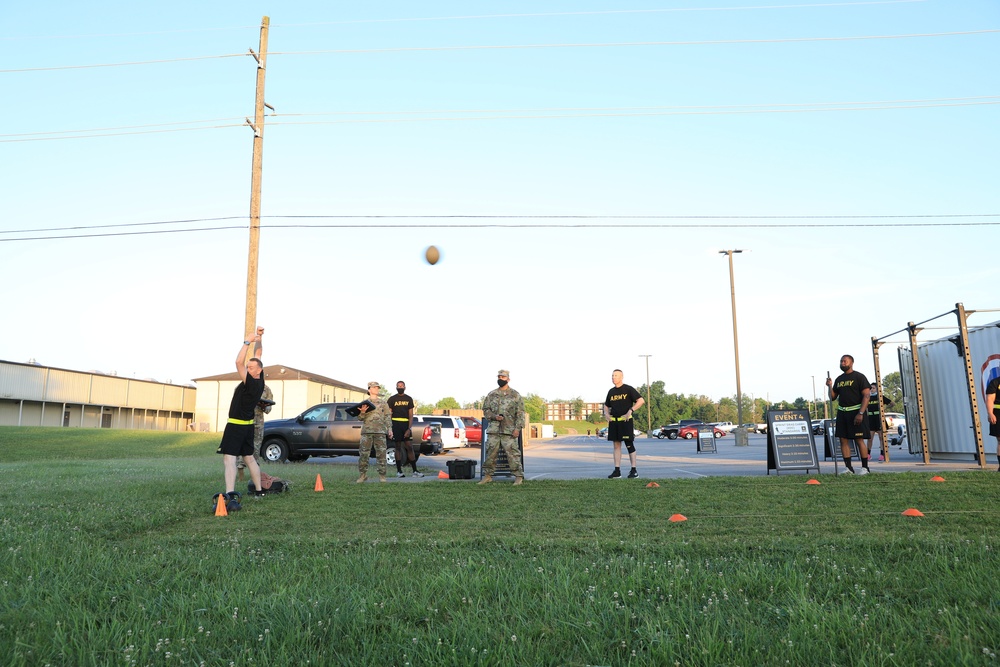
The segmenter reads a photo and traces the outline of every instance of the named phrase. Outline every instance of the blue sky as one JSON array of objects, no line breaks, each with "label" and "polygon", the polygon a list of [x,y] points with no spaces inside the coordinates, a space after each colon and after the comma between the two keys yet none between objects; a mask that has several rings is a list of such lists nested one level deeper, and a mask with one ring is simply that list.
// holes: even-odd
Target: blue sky
[{"label": "blue sky", "polygon": [[[616,367],[635,385],[645,383],[644,353],[667,391],[721,396],[735,394],[728,266],[720,248],[748,249],[735,259],[743,391],[776,399],[810,395],[847,351],[871,374],[870,340],[953,308],[988,309],[997,306],[992,248],[1000,239],[996,157],[1000,152],[1000,32],[1000,12],[993,1],[831,2],[560,1],[524,2],[218,3],[38,3],[7,7],[0,35],[0,77],[5,93],[0,168],[0,276],[8,286],[0,358],[180,382],[229,370],[242,335],[248,235],[244,219],[99,230],[106,232],[238,228],[82,239],[12,240],[99,231],[21,232],[16,231],[248,216],[252,135],[242,120],[253,115],[255,62],[241,53],[257,48],[261,16],[271,17],[266,99],[277,111],[265,124],[258,320],[268,328],[266,360],[322,373],[353,384],[406,378],[416,398],[474,400],[492,388],[497,368],[511,368],[513,387],[545,396],[602,399]],[[158,61],[201,56],[234,56],[188,61],[66,69],[70,66]],[[423,249],[433,242],[444,256],[434,268],[422,262]],[[895,344],[882,347],[883,373],[896,369]],[[423,218],[282,218],[297,216],[430,216]],[[780,216],[895,216],[886,218],[789,218]],[[980,312],[971,324],[1000,319]]]}]

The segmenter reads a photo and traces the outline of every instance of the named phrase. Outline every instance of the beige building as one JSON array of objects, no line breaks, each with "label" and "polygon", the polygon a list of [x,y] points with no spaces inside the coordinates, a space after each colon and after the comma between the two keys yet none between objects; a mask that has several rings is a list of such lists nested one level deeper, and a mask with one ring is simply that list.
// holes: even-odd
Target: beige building
[{"label": "beige building", "polygon": [[[577,419],[573,414],[573,407],[572,402],[563,402],[559,403],[546,403],[545,408],[545,417],[544,421],[560,421]],[[591,413],[596,412],[603,415],[603,403],[583,403],[583,408],[579,418],[581,420],[585,420]]]},{"label": "beige building", "polygon": [[186,430],[194,417],[196,387],[128,378],[91,371],[87,372],[5,361],[0,361],[0,425],[171,430]]},{"label": "beige building", "polygon": [[[265,420],[289,418],[297,416],[313,405],[331,402],[359,402],[367,398],[367,390],[320,375],[281,365],[269,365],[264,367],[265,384],[271,389],[275,403]],[[234,371],[230,373],[194,379],[197,384],[197,401],[195,409],[195,429],[201,431],[222,431],[227,423],[229,406],[236,386],[241,380],[238,373]]]}]

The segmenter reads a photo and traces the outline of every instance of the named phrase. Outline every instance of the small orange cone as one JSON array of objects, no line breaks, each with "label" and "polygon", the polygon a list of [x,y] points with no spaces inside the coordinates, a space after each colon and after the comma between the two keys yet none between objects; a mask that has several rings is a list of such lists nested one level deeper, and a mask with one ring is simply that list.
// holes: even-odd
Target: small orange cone
[{"label": "small orange cone", "polygon": [[935,476],[930,479],[931,482],[944,482],[945,480],[943,477],[939,476]]},{"label": "small orange cone", "polygon": [[324,489],[320,474],[317,474],[314,491],[318,492],[322,492]]},{"label": "small orange cone", "polygon": [[669,521],[674,522],[682,522],[688,520],[686,519],[688,518],[681,514],[673,514],[669,519]]},{"label": "small orange cone", "polygon": [[806,482],[806,484],[811,485],[817,485],[822,484],[817,480],[815,479],[811,479]]},{"label": "small orange cone", "polygon": [[901,514],[905,516],[921,517],[925,515],[915,508],[909,508],[904,511]]},{"label": "small orange cone", "polygon": [[228,516],[228,512],[226,506],[225,494],[219,494],[217,500],[217,504],[215,512],[215,516],[221,516],[223,517]]},{"label": "small orange cone", "polygon": [[450,479],[449,475],[446,471],[442,470],[438,473],[437,477],[440,479]]},{"label": "small orange cone", "polygon": [[659,488],[659,484],[655,482],[649,482],[646,486],[646,488]]}]

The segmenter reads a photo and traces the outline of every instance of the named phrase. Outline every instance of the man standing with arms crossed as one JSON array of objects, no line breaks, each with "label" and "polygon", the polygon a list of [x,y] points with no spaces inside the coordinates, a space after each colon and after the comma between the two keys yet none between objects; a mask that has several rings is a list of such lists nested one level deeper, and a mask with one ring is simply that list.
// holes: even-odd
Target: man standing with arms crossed
[{"label": "man standing with arms crossed", "polygon": [[499,388],[492,391],[488,394],[483,404],[484,419],[489,422],[486,432],[488,447],[482,470],[483,474],[480,485],[490,483],[495,472],[496,460],[501,446],[505,451],[511,472],[515,475],[514,485],[522,485],[524,474],[518,442],[525,415],[524,403],[518,392],[509,387],[509,371],[499,369],[497,383]]},{"label": "man standing with arms crossed", "polygon": [[396,386],[397,395],[389,398],[387,403],[391,411],[391,422],[392,436],[395,446],[395,458],[398,478],[404,478],[403,465],[409,461],[412,468],[412,474],[416,477],[423,477],[416,467],[416,462],[419,455],[419,450],[415,451],[411,444],[412,420],[414,409],[414,400],[405,393],[406,388],[404,381],[397,381]]},{"label": "man standing with arms crossed", "polygon": [[990,380],[985,391],[986,408],[988,412],[988,420],[990,425],[989,434],[997,439],[997,452],[998,462],[1000,462],[1000,404],[997,403],[997,394],[1000,393],[1000,375]]},{"label": "man standing with arms crossed", "polygon": [[609,391],[603,408],[605,417],[609,421],[607,439],[613,442],[613,455],[615,467],[608,479],[621,479],[620,463],[622,443],[625,443],[631,466],[628,478],[633,479],[638,477],[636,466],[636,451],[633,443],[634,433],[633,412],[644,405],[644,400],[636,389],[623,383],[623,372],[619,369],[614,369],[612,376],[613,386]]},{"label": "man standing with arms crossed", "polygon": [[[843,458],[847,471],[851,474],[865,475],[870,473],[868,466],[869,456],[865,441],[871,436],[866,418],[870,394],[870,383],[864,375],[853,370],[854,360],[853,355],[843,355],[840,361],[840,367],[842,374],[832,381],[828,376],[826,383],[829,389],[829,399],[838,401],[835,436],[840,440]],[[862,466],[860,473],[853,470],[849,440],[854,440],[857,446]]]},{"label": "man standing with arms crossed", "polygon": [[[235,486],[237,474],[237,457],[243,456],[255,489],[254,495],[260,497],[264,495],[261,485],[259,468],[253,456],[254,414],[264,388],[263,366],[259,357],[262,353],[261,339],[264,331],[263,327],[257,327],[256,334],[253,338],[244,341],[235,362],[241,381],[235,388],[230,407],[221,443],[217,451],[223,455],[225,484],[227,505],[236,500]],[[247,362],[246,358],[250,345],[254,345],[255,356]],[[235,509],[240,509],[237,503]]]}]

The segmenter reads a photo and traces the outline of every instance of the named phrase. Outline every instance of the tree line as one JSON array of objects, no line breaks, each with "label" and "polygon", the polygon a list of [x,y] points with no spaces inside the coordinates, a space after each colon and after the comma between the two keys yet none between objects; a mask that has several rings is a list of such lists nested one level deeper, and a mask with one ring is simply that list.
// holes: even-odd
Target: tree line
[{"label": "tree line", "polygon": [[[716,400],[704,395],[669,393],[665,392],[665,382],[657,380],[651,383],[648,394],[646,384],[635,387],[648,403],[633,414],[636,424],[645,425],[648,411],[653,427],[676,423],[682,419],[697,419],[707,422],[737,422],[737,403],[735,395]],[[767,410],[802,409],[809,410],[814,419],[823,418],[827,389],[824,383],[817,391],[816,403],[804,397],[773,402],[746,394],[742,396],[744,423],[762,422]],[[596,424],[605,421],[600,411],[584,415],[586,402],[579,396],[569,399],[554,399],[550,401],[534,393],[524,395],[525,408],[531,422],[539,423],[544,421],[546,403],[569,403],[571,413],[575,419],[589,421]],[[883,411],[901,411],[902,401],[901,378],[897,371],[883,377]],[[480,409],[485,397],[463,404],[452,397],[445,397],[434,403],[416,402],[416,413],[429,414],[435,409]]]}]

